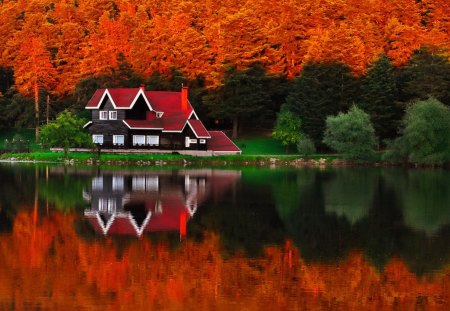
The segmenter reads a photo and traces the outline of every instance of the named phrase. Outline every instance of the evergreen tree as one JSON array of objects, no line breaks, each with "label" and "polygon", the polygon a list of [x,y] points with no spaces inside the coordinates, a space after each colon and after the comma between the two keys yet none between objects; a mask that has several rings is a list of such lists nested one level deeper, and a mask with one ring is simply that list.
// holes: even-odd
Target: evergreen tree
[{"label": "evergreen tree", "polygon": [[433,97],[448,106],[450,106],[450,64],[449,59],[443,56],[435,55],[424,49],[421,49],[416,52],[406,66],[399,72],[398,79],[402,101],[407,102],[418,100],[424,100],[429,97]]},{"label": "evergreen tree", "polygon": [[233,67],[228,70],[225,76],[222,86],[209,95],[204,97],[204,103],[209,108],[210,116],[220,119],[226,119],[233,122],[233,127],[232,138],[237,137],[239,126],[241,122],[248,121],[256,118],[271,104],[270,95],[270,90],[266,87],[267,78],[264,69],[258,65],[254,65],[243,72]]},{"label": "evergreen tree", "polygon": [[387,138],[392,138],[396,136],[398,127],[402,116],[402,110],[398,102],[398,92],[393,67],[390,60],[387,56],[383,55],[371,66],[362,82],[360,102],[359,106],[369,114],[377,135],[381,141]]},{"label": "evergreen tree", "polygon": [[308,135],[314,142],[318,146],[322,144],[322,138],[325,127],[325,120],[328,115],[333,115],[348,108],[348,104],[354,101],[357,88],[356,79],[352,75],[349,69],[346,65],[338,63],[313,63],[305,65],[300,77],[295,79],[292,91],[286,99],[286,105],[287,109],[300,116],[304,133]]}]

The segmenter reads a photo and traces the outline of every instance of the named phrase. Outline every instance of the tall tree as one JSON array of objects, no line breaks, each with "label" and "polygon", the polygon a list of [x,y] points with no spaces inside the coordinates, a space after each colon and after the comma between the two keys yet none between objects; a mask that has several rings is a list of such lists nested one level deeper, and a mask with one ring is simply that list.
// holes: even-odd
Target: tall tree
[{"label": "tall tree", "polygon": [[238,70],[234,67],[229,68],[224,78],[223,85],[217,89],[211,94],[204,98],[204,102],[208,107],[212,117],[223,120],[224,119],[232,121],[233,125],[232,137],[236,139],[241,121],[248,121],[252,119],[258,118],[258,114],[270,105],[270,96],[268,90],[265,88],[266,78],[264,69],[258,65],[254,65],[245,71]]},{"label": "tall tree", "polygon": [[25,94],[32,95],[34,96],[35,117],[36,141],[38,140],[39,130],[39,90],[42,88],[50,88],[53,84],[56,73],[50,59],[50,52],[45,47],[42,41],[38,38],[32,38],[30,42],[24,42],[21,46],[17,57],[14,64],[15,81],[19,90]]},{"label": "tall tree", "polygon": [[305,66],[300,77],[295,79],[292,91],[286,99],[286,108],[291,111],[300,116],[304,133],[311,137],[317,146],[322,145],[322,136],[325,129],[325,121],[327,116],[336,114],[340,111],[346,110],[351,102],[355,101],[356,93],[356,78],[352,76],[348,66],[337,63],[312,63]]},{"label": "tall tree", "polygon": [[371,120],[376,132],[376,134],[381,141],[388,138],[393,138],[397,135],[397,131],[402,115],[402,109],[398,102],[398,92],[394,69],[389,58],[383,54],[371,67],[363,79],[361,86],[361,94],[359,106],[370,115]]},{"label": "tall tree", "polygon": [[430,95],[450,107],[450,62],[448,58],[444,56],[434,54],[425,49],[419,49],[413,56],[406,66],[399,71],[399,81],[402,99],[403,101],[422,100],[427,99]]}]

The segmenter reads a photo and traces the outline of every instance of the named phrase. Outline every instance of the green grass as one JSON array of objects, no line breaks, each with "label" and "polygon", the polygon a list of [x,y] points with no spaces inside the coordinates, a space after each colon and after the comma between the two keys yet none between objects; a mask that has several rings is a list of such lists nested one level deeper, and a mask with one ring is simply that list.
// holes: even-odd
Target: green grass
[{"label": "green grass", "polygon": [[259,138],[245,139],[239,139],[235,140],[235,144],[242,150],[243,154],[254,155],[286,155],[286,148],[278,141],[270,137],[257,137]]}]

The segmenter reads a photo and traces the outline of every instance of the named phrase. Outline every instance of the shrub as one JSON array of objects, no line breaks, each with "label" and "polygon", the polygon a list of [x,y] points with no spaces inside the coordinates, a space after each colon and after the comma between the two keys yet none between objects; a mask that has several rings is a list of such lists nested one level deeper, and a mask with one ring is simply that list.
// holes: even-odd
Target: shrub
[{"label": "shrub", "polygon": [[293,145],[295,146],[301,137],[301,122],[300,117],[288,110],[282,105],[281,111],[277,114],[277,118],[276,122],[272,136],[279,141],[288,148],[289,146]]},{"label": "shrub", "polygon": [[308,158],[308,157],[316,152],[316,149],[314,144],[312,140],[307,136],[303,136],[298,142],[297,144],[297,148],[298,152],[306,158]]},{"label": "shrub", "polygon": [[371,123],[369,115],[355,106],[353,106],[348,113],[340,113],[336,116],[328,116],[326,122],[326,128],[323,141],[326,145],[340,153],[345,159],[358,160],[368,160],[374,158],[374,149],[376,146],[376,141],[375,132],[372,124]]},{"label": "shrub", "polygon": [[389,150],[384,157],[394,159],[405,158],[410,161],[418,163],[441,163],[450,160],[450,109],[433,97],[423,101],[419,101],[409,106],[403,119],[401,133],[403,135],[396,139],[394,143],[389,146]]}]

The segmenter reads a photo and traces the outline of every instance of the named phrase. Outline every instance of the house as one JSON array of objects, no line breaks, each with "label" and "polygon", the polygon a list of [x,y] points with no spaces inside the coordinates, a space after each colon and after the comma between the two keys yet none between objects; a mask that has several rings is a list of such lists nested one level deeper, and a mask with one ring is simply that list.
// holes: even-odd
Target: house
[{"label": "house", "polygon": [[118,234],[135,235],[139,237],[145,233],[174,231],[179,232],[180,236],[186,235],[186,225],[196,212],[198,207],[209,197],[216,199],[231,188],[240,179],[240,172],[205,169],[173,171],[135,171],[105,172],[92,178],[91,186],[82,192],[84,199],[90,203],[90,208],[84,212],[86,218],[95,230],[103,235]]},{"label": "house", "polygon": [[188,87],[182,87],[181,92],[156,91],[146,91],[143,86],[139,88],[112,88],[98,89],[86,105],[86,109],[91,110],[92,114],[91,119],[84,127],[88,129],[94,142],[102,149],[109,149],[113,151],[119,149],[140,149],[169,152],[180,151],[189,151],[193,154],[213,155],[218,154],[241,154],[240,150],[222,131],[207,131],[188,100]]}]

